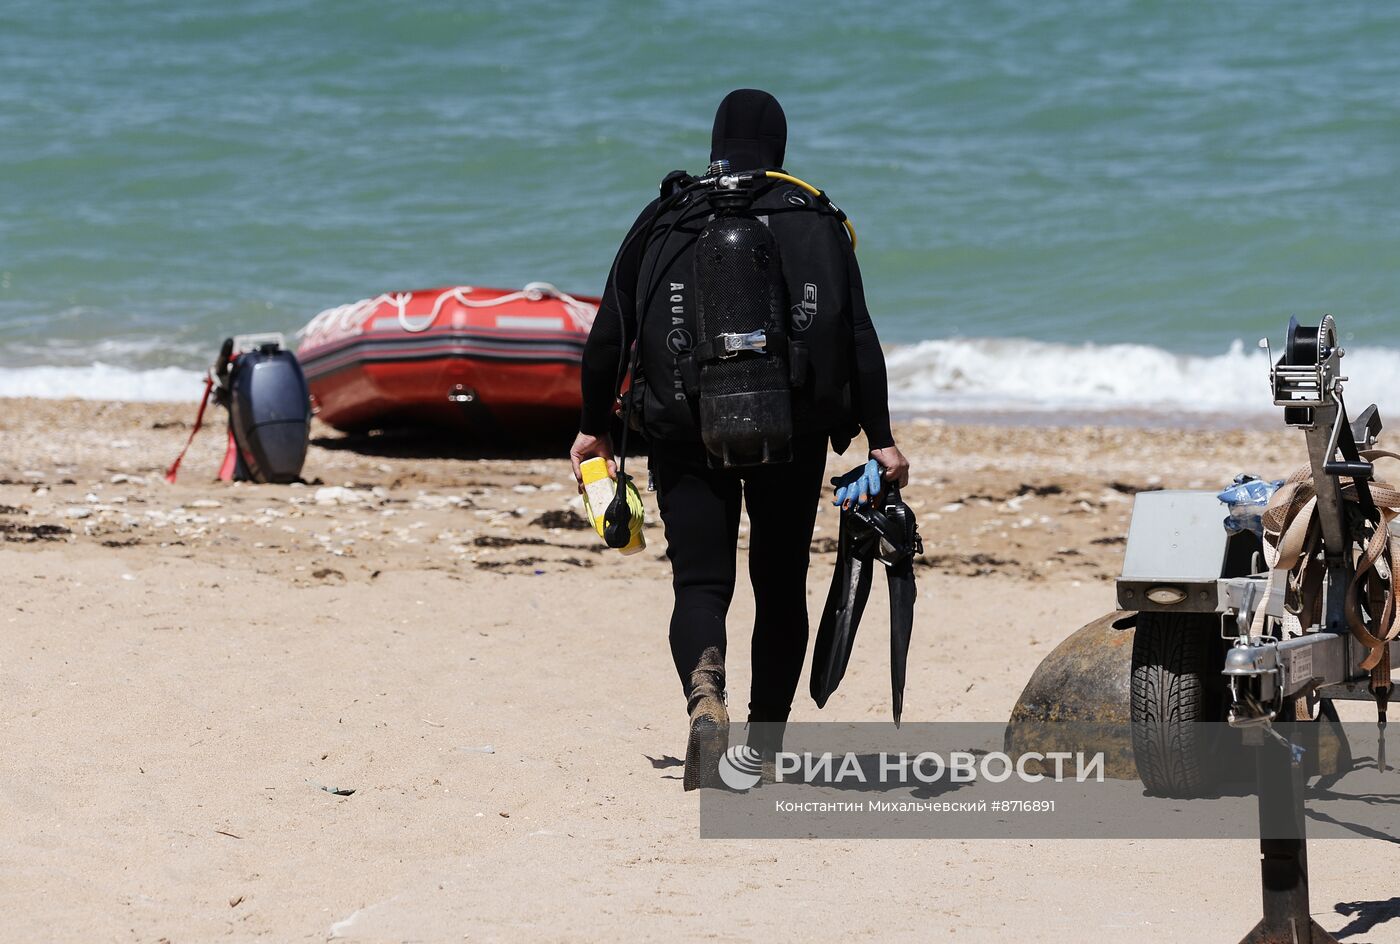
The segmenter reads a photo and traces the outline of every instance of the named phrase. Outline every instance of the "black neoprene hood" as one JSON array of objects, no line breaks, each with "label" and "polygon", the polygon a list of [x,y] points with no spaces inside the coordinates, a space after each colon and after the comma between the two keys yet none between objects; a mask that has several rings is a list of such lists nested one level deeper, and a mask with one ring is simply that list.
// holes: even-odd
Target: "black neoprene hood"
[{"label": "black neoprene hood", "polygon": [[753,89],[737,89],[727,94],[716,111],[712,134],[711,161],[722,159],[729,161],[730,169],[736,171],[764,168],[779,168],[783,166],[787,136],[787,126],[784,111],[775,97],[764,91]]}]

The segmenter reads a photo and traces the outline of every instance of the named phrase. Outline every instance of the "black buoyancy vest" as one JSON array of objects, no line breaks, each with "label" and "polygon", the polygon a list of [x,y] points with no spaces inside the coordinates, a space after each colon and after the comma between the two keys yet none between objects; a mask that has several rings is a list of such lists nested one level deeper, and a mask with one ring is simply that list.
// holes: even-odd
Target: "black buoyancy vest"
[{"label": "black buoyancy vest", "polygon": [[[778,244],[786,289],[789,338],[806,346],[807,369],[793,393],[793,427],[796,435],[823,434],[849,439],[856,431],[851,391],[853,340],[851,293],[847,255],[851,251],[847,234],[835,214],[821,210],[807,193],[790,183],[760,181],[749,213],[768,225]],[[688,394],[678,358],[693,349],[697,336],[694,251],[697,238],[714,213],[703,193],[659,217],[641,261],[637,300],[641,317],[639,370],[633,387],[640,400],[640,428],[649,438],[670,441],[699,441],[700,433],[697,398]]]}]

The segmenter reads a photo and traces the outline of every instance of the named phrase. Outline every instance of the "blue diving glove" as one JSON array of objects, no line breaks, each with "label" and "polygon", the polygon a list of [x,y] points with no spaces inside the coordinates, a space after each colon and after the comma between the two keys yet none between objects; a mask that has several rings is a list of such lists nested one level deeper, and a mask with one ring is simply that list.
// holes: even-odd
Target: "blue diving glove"
[{"label": "blue diving glove", "polygon": [[865,465],[858,467],[843,475],[832,479],[831,484],[836,487],[834,504],[840,506],[849,500],[856,507],[868,504],[878,495],[883,486],[883,476],[881,467],[876,459],[870,459]]}]

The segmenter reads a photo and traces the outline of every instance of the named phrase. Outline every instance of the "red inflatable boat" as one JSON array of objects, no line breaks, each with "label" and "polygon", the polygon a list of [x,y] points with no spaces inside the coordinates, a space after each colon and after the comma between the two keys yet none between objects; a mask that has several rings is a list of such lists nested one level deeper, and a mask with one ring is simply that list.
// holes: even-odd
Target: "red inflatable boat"
[{"label": "red inflatable boat", "polygon": [[576,423],[580,404],[579,366],[586,337],[597,310],[598,299],[571,296],[546,283],[532,283],[517,291],[461,286],[383,295],[321,312],[301,330],[298,353],[319,418],[339,429],[354,432],[410,426],[453,428],[495,438],[521,439],[569,429]]}]

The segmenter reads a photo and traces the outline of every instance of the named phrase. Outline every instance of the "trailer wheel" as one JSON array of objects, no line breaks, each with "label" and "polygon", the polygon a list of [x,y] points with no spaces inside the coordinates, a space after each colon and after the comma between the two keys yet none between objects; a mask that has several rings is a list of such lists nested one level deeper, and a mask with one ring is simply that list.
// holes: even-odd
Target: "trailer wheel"
[{"label": "trailer wheel", "polygon": [[1187,798],[1201,795],[1210,771],[1225,715],[1224,681],[1222,676],[1223,650],[1218,617],[1213,614],[1187,613],[1143,613],[1138,616],[1132,659],[1131,700],[1132,741],[1139,776],[1150,795]]}]

